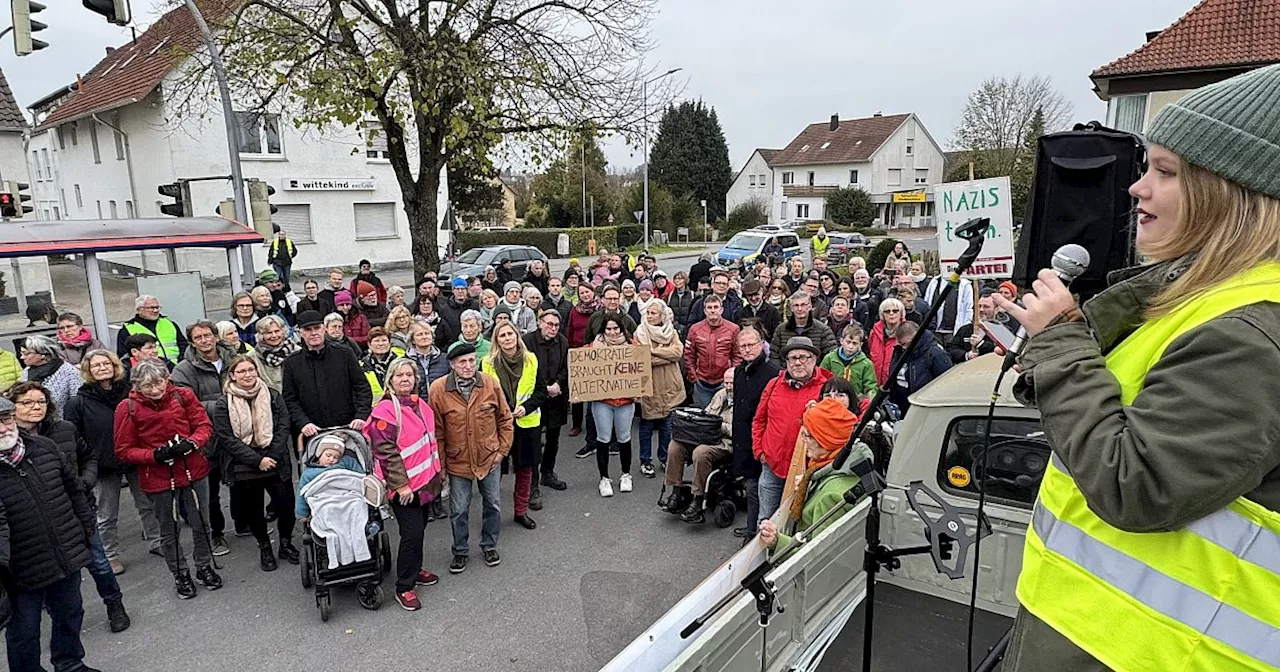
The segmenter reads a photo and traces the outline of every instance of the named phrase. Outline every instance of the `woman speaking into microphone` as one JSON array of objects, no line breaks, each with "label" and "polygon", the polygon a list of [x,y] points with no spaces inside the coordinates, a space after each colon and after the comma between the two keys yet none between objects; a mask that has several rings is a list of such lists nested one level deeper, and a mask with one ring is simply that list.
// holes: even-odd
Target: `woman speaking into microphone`
[{"label": "woman speaking into microphone", "polygon": [[1137,246],[1149,264],[1113,274],[1111,286],[1080,308],[1052,271],[1041,271],[1022,307],[997,296],[997,302],[1025,327],[1029,338],[1018,358],[1023,374],[1014,391],[1023,403],[1038,407],[1054,455],[1043,479],[1028,531],[1017,592],[1021,605],[1003,670],[1247,670],[1280,668],[1280,66],[1272,65],[1201,89],[1162,110],[1147,132],[1149,169],[1129,190],[1138,201]]}]

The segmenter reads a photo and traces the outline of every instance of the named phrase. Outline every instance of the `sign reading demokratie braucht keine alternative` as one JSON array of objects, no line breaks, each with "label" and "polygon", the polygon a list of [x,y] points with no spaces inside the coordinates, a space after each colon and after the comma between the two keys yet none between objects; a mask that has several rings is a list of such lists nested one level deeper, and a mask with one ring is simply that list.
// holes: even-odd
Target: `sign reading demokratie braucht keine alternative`
[{"label": "sign reading demokratie braucht keine alternative", "polygon": [[955,235],[954,230],[971,219],[985,217],[991,219],[982,253],[963,277],[971,279],[1008,278],[1012,276],[1014,258],[1010,182],[1008,176],[988,179],[938,184],[935,188],[935,210],[938,223],[938,246],[941,270],[944,275],[953,272],[959,256],[969,244]]},{"label": "sign reading demokratie braucht keine alternative", "polygon": [[589,347],[570,349],[568,362],[569,384],[569,396],[572,403],[610,399],[638,398],[652,395],[652,384],[650,354],[649,348],[644,346],[626,345],[625,346]]}]

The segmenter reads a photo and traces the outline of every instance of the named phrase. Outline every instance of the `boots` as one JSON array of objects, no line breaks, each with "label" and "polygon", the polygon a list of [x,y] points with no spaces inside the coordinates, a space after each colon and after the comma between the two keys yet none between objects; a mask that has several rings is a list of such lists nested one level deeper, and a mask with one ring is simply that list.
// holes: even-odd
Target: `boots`
[{"label": "boots", "polygon": [[673,515],[680,515],[688,504],[692,499],[692,494],[689,486],[673,486],[672,490],[665,502],[661,506],[662,510]]},{"label": "boots", "polygon": [[693,524],[700,524],[705,522],[705,516],[703,510],[704,496],[696,496],[690,504],[680,516],[682,521]]},{"label": "boots", "polygon": [[535,476],[533,480],[528,505],[529,509],[536,511],[542,510],[543,506],[542,495],[538,478]]},{"label": "boots", "polygon": [[280,559],[295,565],[300,563],[299,551],[293,545],[290,539],[280,539],[278,555]]},{"label": "boots", "polygon": [[275,571],[278,567],[278,563],[272,548],[270,540],[259,542],[260,556],[260,566],[262,570],[268,572]]},{"label": "boots", "polygon": [[110,600],[105,602],[110,630],[113,633],[118,633],[128,629],[131,624],[130,619],[121,600]]}]

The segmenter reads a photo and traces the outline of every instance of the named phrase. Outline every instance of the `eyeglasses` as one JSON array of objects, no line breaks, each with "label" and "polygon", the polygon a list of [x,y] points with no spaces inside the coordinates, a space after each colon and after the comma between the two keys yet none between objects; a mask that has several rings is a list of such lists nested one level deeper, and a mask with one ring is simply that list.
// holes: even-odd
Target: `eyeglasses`
[{"label": "eyeglasses", "polygon": [[4,414],[0,416],[0,424],[5,425],[11,425],[15,423],[17,418],[12,414]]},{"label": "eyeglasses", "polygon": [[158,311],[161,307],[158,305],[144,305],[140,307],[142,310],[146,310],[150,311],[153,310]]},{"label": "eyeglasses", "polygon": [[247,308],[251,309],[253,307],[252,303],[238,303],[234,306],[237,308]]},{"label": "eyeglasses", "polygon": [[14,403],[18,406],[26,408],[33,408],[44,407],[48,405],[48,400],[19,400]]},{"label": "eyeglasses", "polygon": [[802,354],[789,355],[786,361],[790,364],[797,364],[806,362],[814,359],[814,355],[807,353]]},{"label": "eyeglasses", "polygon": [[882,312],[887,314],[892,313],[896,313],[902,312],[898,309],[894,308],[887,308],[889,309],[884,309]]}]

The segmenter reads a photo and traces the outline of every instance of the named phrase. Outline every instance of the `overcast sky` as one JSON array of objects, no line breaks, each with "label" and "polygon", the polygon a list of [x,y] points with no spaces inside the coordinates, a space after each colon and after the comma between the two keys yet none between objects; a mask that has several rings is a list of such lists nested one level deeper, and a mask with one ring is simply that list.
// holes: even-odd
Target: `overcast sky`
[{"label": "overcast sky", "polygon": [[[756,147],[782,148],[808,123],[824,121],[837,112],[844,118],[915,111],[936,140],[947,150],[967,95],[986,78],[999,75],[1047,75],[1075,106],[1075,120],[1104,119],[1105,107],[1091,91],[1090,71],[1142,45],[1147,30],[1163,29],[1187,11],[1196,0],[1146,0],[1142,3],[1112,0],[977,0],[916,0],[910,3],[854,2],[847,0],[661,0],[661,13],[653,27],[657,46],[649,61],[659,68],[680,67],[685,97],[700,98],[717,109],[737,171]],[[54,0],[37,18],[50,27],[36,35],[51,46],[23,59],[15,58],[9,37],[0,45],[0,62],[20,105],[24,107],[88,71],[105,53],[103,48],[129,40],[129,30],[114,27],[73,0]],[[612,141],[606,149],[612,167],[628,167],[640,164],[640,151]],[[135,19],[142,26],[154,19],[154,0],[133,0]]]}]

